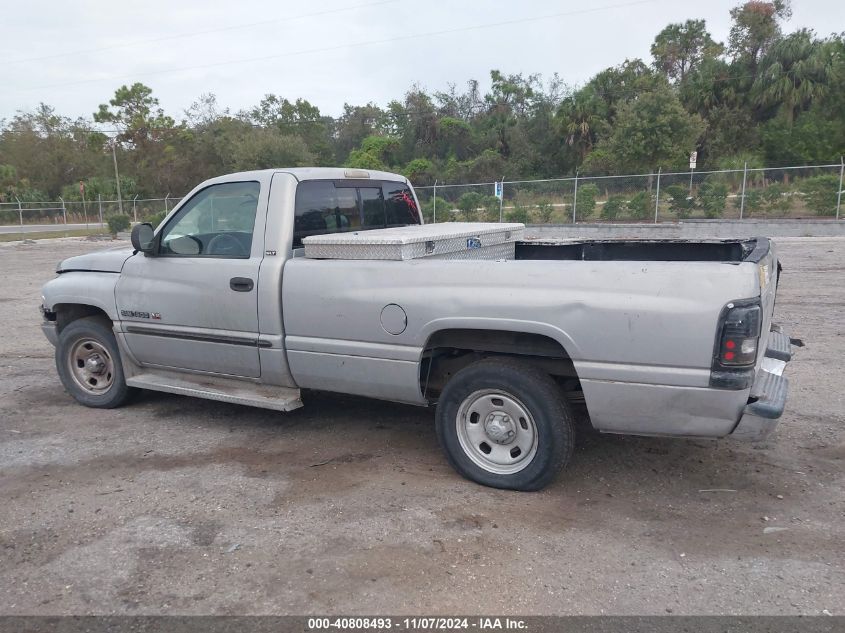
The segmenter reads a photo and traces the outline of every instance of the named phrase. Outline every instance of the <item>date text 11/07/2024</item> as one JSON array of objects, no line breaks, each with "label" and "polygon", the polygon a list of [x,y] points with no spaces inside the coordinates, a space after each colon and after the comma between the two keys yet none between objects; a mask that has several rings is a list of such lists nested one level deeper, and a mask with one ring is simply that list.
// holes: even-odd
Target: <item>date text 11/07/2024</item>
[{"label": "date text 11/07/2024", "polygon": [[516,618],[486,617],[407,617],[403,618],[377,617],[341,617],[327,618],[309,618],[307,624],[308,631],[330,630],[389,630],[393,629],[411,631],[434,630],[524,630],[528,627],[524,620]]}]

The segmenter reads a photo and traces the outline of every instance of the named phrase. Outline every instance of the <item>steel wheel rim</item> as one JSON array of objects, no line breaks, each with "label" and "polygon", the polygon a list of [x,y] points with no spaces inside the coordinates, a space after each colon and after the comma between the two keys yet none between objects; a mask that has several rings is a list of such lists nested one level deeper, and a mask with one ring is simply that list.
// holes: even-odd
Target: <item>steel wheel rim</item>
[{"label": "steel wheel rim", "polygon": [[537,426],[527,407],[515,397],[501,390],[489,389],[476,391],[465,398],[458,408],[456,419],[457,438],[464,452],[477,466],[490,473],[504,475],[520,472],[530,464],[537,452],[538,437]]},{"label": "steel wheel rim", "polygon": [[101,343],[93,339],[81,339],[73,344],[68,355],[68,366],[72,377],[77,386],[89,394],[102,395],[110,389],[114,381],[114,362],[107,348]]}]

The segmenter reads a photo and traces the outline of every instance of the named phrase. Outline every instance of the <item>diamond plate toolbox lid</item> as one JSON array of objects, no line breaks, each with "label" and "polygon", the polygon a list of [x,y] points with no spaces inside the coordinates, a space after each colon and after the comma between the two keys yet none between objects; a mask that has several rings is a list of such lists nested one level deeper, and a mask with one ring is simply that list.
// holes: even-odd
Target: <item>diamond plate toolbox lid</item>
[{"label": "diamond plate toolbox lid", "polygon": [[455,222],[336,233],[305,237],[303,241],[306,257],[324,259],[397,260],[406,260],[451,254],[458,260],[464,251],[470,259],[476,249],[511,243],[524,239],[524,225],[519,223],[461,223]]}]

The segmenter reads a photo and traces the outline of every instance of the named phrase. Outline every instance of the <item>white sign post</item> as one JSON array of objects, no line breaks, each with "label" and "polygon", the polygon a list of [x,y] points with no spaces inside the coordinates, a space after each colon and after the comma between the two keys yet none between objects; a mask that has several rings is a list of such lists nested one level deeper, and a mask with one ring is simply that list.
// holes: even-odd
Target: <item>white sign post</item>
[{"label": "white sign post", "polygon": [[690,176],[690,197],[693,193],[693,173],[696,167],[697,161],[697,151],[692,151],[689,156]]},{"label": "white sign post", "polygon": [[500,207],[499,222],[503,222],[503,181],[494,181],[494,196],[498,198],[500,202]]}]

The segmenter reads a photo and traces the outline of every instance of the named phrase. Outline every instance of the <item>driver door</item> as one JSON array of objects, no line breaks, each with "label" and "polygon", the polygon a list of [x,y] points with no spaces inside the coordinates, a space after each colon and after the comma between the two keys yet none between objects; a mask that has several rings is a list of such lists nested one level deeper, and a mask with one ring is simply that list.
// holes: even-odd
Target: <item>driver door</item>
[{"label": "driver door", "polygon": [[263,255],[263,238],[268,196],[269,182],[245,181],[213,184],[193,194],[156,234],[156,247],[151,255],[137,254],[126,261],[116,288],[116,302],[127,346],[141,365],[246,377],[259,377],[257,294],[258,274]]}]

